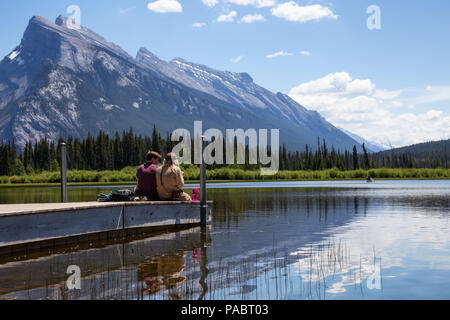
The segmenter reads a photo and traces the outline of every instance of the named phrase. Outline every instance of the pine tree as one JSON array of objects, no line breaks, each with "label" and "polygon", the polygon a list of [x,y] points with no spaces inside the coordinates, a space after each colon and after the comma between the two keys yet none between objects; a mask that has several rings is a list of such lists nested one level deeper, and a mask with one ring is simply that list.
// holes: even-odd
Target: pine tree
[{"label": "pine tree", "polygon": [[363,143],[362,146],[364,154],[364,164],[366,169],[370,169],[371,167],[371,166],[369,158],[365,145],[365,143]]},{"label": "pine tree", "polygon": [[160,153],[160,154],[163,153],[162,147],[161,138],[158,132],[157,133],[156,125],[154,125],[152,136],[152,151],[154,151]]},{"label": "pine tree", "polygon": [[357,170],[360,169],[359,159],[357,150],[356,145],[353,148],[353,170]]}]

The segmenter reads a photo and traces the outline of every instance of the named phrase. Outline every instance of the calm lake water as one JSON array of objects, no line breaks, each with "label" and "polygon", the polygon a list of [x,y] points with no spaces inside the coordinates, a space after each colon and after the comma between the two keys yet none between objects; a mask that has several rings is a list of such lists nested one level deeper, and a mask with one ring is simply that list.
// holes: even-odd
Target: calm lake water
[{"label": "calm lake water", "polygon": [[[206,233],[197,228],[111,245],[70,252],[61,252],[28,260],[12,261],[0,264],[0,299],[450,299],[450,248],[449,213],[450,180],[440,181],[378,181],[372,184],[361,182],[288,182],[209,184],[208,198],[215,201],[212,224]],[[59,188],[1,188],[0,203],[58,202]],[[93,201],[98,193],[115,189],[110,186],[69,188],[69,201]],[[65,285],[68,278],[67,269],[70,265],[80,266],[81,275],[81,290],[68,290]]]}]

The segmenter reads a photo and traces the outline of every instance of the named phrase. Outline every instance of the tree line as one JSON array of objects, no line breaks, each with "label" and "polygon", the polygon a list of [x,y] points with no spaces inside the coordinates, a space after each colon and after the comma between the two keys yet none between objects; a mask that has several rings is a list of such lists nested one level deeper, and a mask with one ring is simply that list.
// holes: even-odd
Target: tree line
[{"label": "tree line", "polygon": [[[310,170],[315,171],[336,168],[343,171],[362,169],[389,168],[448,168],[449,162],[446,148],[438,150],[417,156],[406,149],[402,152],[387,151],[373,154],[369,153],[363,144],[363,153],[358,153],[355,145],[352,151],[347,150],[341,151],[333,146],[329,147],[324,140],[318,139],[316,147],[306,145],[304,151],[288,151],[285,144],[279,149],[280,170]],[[147,136],[136,135],[131,128],[121,133],[116,132],[114,136],[101,132],[95,137],[90,134],[84,139],[69,137],[65,140],[67,153],[68,170],[92,170],[96,171],[113,170],[120,170],[128,166],[136,166],[143,163],[148,150],[153,150],[163,155],[171,151],[175,144],[171,139],[170,133],[164,139],[154,126],[151,137]],[[18,176],[46,171],[60,171],[61,138],[56,142],[46,139],[38,141],[28,142],[22,152],[17,148],[15,142],[0,142],[0,176]],[[248,146],[246,146],[246,164],[229,166],[246,170],[259,169],[258,165],[249,164],[248,157]],[[227,166],[215,164],[207,167],[209,169],[215,169]],[[226,152],[224,142],[224,157]],[[235,144],[235,154],[238,148]]]}]

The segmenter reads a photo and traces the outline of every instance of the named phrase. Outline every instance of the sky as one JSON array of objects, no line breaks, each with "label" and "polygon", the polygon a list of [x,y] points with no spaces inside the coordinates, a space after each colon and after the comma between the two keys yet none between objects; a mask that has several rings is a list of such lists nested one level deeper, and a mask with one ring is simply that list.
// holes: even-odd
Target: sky
[{"label": "sky", "polygon": [[332,0],[328,1],[250,0],[82,0],[38,1],[16,0],[2,3],[0,14],[0,57],[6,56],[18,45],[30,18],[36,14],[54,21],[59,14],[72,15],[68,8],[74,5],[80,7],[80,23],[120,46],[133,57],[142,46],[166,61],[179,57],[217,69],[249,73],[256,83],[272,91],[286,93],[308,109],[316,110],[337,127],[344,128],[373,142],[396,146],[450,138],[450,0],[415,1],[397,0]]}]

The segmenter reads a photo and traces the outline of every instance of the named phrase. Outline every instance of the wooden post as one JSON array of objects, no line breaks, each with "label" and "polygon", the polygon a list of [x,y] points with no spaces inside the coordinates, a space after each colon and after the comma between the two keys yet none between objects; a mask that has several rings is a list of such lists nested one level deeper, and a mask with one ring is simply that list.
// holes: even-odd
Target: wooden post
[{"label": "wooden post", "polygon": [[67,189],[67,162],[66,149],[66,145],[63,141],[60,146],[61,146],[61,201],[62,203],[66,203],[68,202]]},{"label": "wooden post", "polygon": [[201,200],[200,205],[200,213],[201,227],[206,227],[207,223],[207,210],[208,208],[207,203],[206,182],[206,164],[204,158],[203,153],[206,147],[206,141],[204,136],[202,136],[201,160],[200,175]]}]

